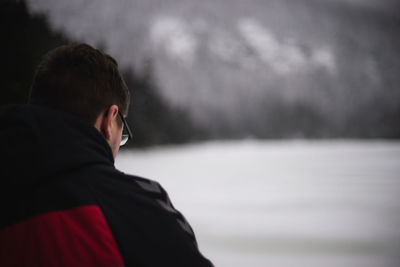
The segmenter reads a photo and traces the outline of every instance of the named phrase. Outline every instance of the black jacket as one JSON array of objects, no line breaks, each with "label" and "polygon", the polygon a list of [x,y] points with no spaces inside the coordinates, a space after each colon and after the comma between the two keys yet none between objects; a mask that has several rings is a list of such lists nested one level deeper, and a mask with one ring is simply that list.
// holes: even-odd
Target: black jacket
[{"label": "black jacket", "polygon": [[164,189],[157,182],[125,174],[115,169],[111,149],[101,134],[91,125],[69,114],[35,105],[15,105],[0,108],[1,185],[0,196],[1,219],[0,224],[0,266],[111,266],[213,266],[199,251],[193,231],[185,219],[172,205]]}]

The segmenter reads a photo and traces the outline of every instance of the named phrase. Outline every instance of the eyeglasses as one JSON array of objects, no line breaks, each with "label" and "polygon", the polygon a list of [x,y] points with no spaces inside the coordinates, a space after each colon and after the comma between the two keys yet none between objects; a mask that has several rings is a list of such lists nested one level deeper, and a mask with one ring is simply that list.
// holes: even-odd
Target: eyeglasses
[{"label": "eyeglasses", "polygon": [[120,111],[118,110],[119,117],[120,117],[124,125],[123,130],[122,136],[121,140],[120,145],[121,146],[125,145],[129,139],[132,139],[132,133],[126,120]]}]

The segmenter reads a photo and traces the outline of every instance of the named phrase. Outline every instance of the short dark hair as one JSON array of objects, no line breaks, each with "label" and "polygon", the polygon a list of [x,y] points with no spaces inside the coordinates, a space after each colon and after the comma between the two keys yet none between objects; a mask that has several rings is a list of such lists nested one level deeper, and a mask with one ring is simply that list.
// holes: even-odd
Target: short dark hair
[{"label": "short dark hair", "polygon": [[93,124],[100,113],[113,104],[117,105],[123,114],[127,114],[130,100],[129,91],[121,75],[118,70],[118,65],[115,59],[99,50],[92,47],[86,44],[72,44],[61,46],[50,51],[43,57],[36,70],[31,89],[31,93],[29,103],[43,105],[71,113]]}]

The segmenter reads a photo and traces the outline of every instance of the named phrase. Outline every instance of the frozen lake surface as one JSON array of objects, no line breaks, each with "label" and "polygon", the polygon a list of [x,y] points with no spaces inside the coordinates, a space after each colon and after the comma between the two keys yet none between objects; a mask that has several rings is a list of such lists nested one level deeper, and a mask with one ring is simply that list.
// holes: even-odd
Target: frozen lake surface
[{"label": "frozen lake surface", "polygon": [[233,141],[229,142],[215,142],[183,146],[162,147],[145,150],[121,151],[116,162],[116,167],[125,172],[156,180],[167,190],[175,207],[183,213],[194,229],[202,252],[218,267],[254,267],[263,266],[285,267],[289,266],[312,267],[400,267],[400,142],[390,141]]}]

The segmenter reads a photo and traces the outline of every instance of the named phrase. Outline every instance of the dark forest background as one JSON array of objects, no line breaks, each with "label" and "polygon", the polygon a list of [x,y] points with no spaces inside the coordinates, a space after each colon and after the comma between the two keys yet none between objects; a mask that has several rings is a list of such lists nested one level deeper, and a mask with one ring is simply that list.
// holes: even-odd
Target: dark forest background
[{"label": "dark forest background", "polygon": [[[0,27],[4,39],[0,43],[3,56],[3,63],[1,68],[2,78],[2,85],[0,93],[0,104],[22,104],[28,101],[30,85],[32,81],[35,69],[41,58],[46,52],[60,45],[79,42],[79,40],[70,40],[63,33],[52,31],[45,15],[31,15],[24,1],[9,1],[1,4],[0,15]],[[131,101],[128,122],[133,130],[134,141],[128,142],[129,146],[140,147],[159,144],[173,143],[177,144],[205,138],[205,132],[193,123],[189,118],[185,110],[169,106],[159,94],[156,85],[153,81],[151,62],[139,73],[132,68],[120,70],[131,92]]]},{"label": "dark forest background", "polygon": [[[296,103],[290,106],[282,104],[279,100],[272,101],[273,96],[267,95],[262,110],[256,109],[254,116],[245,116],[246,112],[238,112],[237,116],[243,116],[242,122],[234,127],[229,121],[225,120],[216,112],[209,121],[208,125],[201,124],[192,118],[189,111],[182,107],[173,106],[164,99],[155,80],[151,60],[139,71],[132,68],[120,69],[131,91],[131,103],[128,121],[133,129],[134,140],[128,144],[135,147],[141,147],[160,144],[177,144],[209,139],[264,138],[400,138],[400,106],[386,106],[383,99],[375,98],[365,105],[358,107],[356,111],[348,115],[345,121],[340,124],[336,124],[327,118],[326,114],[322,114],[313,105],[309,105],[305,102]],[[51,49],[63,44],[81,41],[68,39],[62,32],[56,32],[52,30],[45,15],[33,15],[29,12],[25,1],[5,1],[1,3],[0,16],[0,26],[3,39],[0,43],[3,61],[1,65],[1,77],[0,104],[19,103],[26,103],[28,98],[30,84],[32,80],[35,68],[44,54]],[[319,79],[324,79],[322,74],[316,81],[317,86]]]}]

